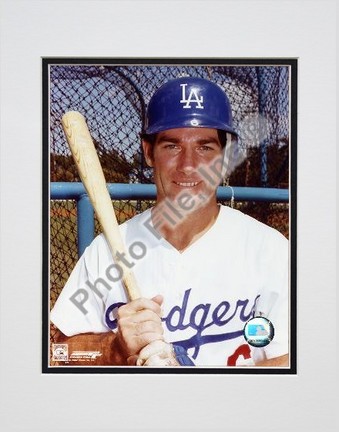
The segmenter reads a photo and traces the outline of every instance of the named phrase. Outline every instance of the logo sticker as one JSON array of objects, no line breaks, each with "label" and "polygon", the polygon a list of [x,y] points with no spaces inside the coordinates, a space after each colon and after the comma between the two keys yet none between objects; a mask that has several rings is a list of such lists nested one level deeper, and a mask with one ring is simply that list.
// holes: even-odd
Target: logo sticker
[{"label": "logo sticker", "polygon": [[68,361],[68,344],[52,344],[52,360],[55,361]]},{"label": "logo sticker", "polygon": [[266,318],[261,316],[259,317],[255,317],[246,322],[244,329],[244,336],[246,340],[251,346],[258,347],[264,347],[268,345],[272,340],[274,336],[274,329],[273,324]]}]

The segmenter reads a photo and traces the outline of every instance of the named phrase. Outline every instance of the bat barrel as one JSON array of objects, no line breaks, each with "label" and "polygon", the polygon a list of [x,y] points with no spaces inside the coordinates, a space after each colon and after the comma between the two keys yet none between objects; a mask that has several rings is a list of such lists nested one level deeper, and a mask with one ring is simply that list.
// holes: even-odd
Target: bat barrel
[{"label": "bat barrel", "polygon": [[[94,208],[106,239],[109,245],[114,259],[119,254],[129,255],[126,250],[120,231],[110,196],[107,187],[106,182],[100,162],[84,117],[82,114],[76,111],[71,111],[64,114],[61,121],[73,158],[78,170],[81,179]],[[122,280],[124,284],[127,296],[130,301],[141,297],[139,289],[134,275],[131,270],[121,263],[123,274]]]}]

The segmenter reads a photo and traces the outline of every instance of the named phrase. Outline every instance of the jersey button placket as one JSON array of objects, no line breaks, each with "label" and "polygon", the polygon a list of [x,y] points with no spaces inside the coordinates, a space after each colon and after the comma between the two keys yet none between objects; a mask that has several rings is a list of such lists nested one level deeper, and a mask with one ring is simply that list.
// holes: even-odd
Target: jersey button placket
[{"label": "jersey button placket", "polygon": [[180,255],[176,257],[175,268],[174,270],[175,274],[175,293],[173,293],[176,301],[179,302],[182,300],[184,293],[187,288],[187,276],[186,274],[184,262],[181,255]]}]

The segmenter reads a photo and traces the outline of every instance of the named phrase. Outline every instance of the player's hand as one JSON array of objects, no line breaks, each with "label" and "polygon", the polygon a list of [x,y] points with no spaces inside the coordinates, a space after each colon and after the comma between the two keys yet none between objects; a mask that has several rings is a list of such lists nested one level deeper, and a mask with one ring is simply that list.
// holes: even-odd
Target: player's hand
[{"label": "player's hand", "polygon": [[155,341],[159,341],[163,340],[163,329],[161,319],[161,305],[163,301],[163,297],[159,295],[151,299],[141,298],[130,302],[122,306],[118,309],[117,318],[118,329],[116,337],[113,344],[113,348],[119,352],[123,364],[135,364],[139,353],[144,347]]},{"label": "player's hand", "polygon": [[151,343],[142,349],[137,358],[135,364],[138,366],[180,366],[176,358],[174,353],[172,344],[166,342],[161,340],[158,340]]}]

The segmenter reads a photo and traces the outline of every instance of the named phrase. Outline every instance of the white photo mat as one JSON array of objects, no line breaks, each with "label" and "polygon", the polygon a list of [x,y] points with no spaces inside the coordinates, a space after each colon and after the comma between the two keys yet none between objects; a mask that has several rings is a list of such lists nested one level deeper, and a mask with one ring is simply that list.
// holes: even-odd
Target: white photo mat
[{"label": "white photo mat", "polygon": [[[335,117],[335,53],[336,1],[137,1],[33,1],[3,0],[1,4],[1,311],[1,429],[6,431],[148,431],[293,431],[334,431],[334,384],[333,373],[336,369],[334,334],[336,310],[335,297],[335,161]],[[41,123],[41,57],[98,57],[249,58],[298,58],[298,244],[298,376],[210,375],[42,375],[41,368],[42,217],[41,212],[42,132]]]}]

